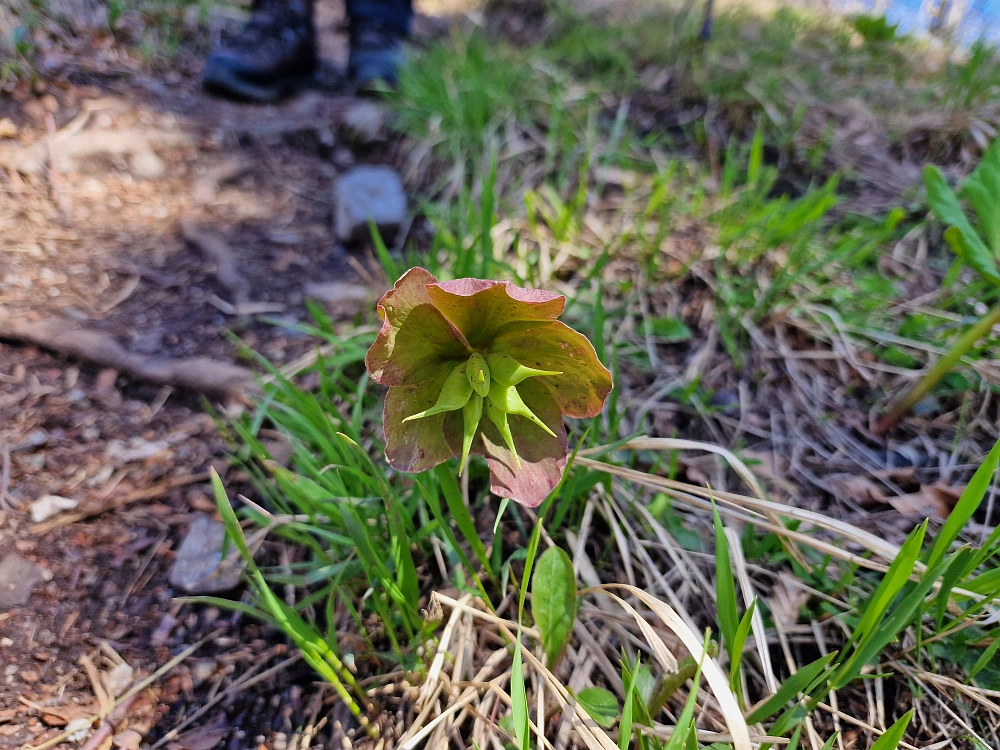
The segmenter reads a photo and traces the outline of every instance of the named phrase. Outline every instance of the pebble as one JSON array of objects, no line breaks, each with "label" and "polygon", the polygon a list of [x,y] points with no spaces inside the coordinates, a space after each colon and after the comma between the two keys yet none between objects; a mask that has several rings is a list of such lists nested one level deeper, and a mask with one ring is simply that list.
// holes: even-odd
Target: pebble
[{"label": "pebble", "polygon": [[237,557],[232,565],[222,565],[222,550],[225,533],[223,524],[206,514],[196,514],[189,526],[187,534],[181,544],[169,575],[170,584],[187,592],[196,594],[223,591],[233,588],[239,583],[244,565],[243,560]]},{"label": "pebble", "polygon": [[69,510],[77,507],[78,501],[68,498],[56,495],[44,495],[31,503],[29,509],[33,523],[39,523],[65,510]]},{"label": "pebble", "polygon": [[389,114],[389,109],[385,106],[363,99],[359,99],[345,112],[341,121],[341,125],[347,136],[361,143],[369,143],[376,139],[385,124]]},{"label": "pebble", "polygon": [[350,170],[340,177],[334,192],[334,227],[338,239],[344,242],[366,239],[370,236],[368,226],[369,219],[373,220],[387,243],[405,219],[406,213],[406,197],[399,175],[391,168],[384,166],[360,166]]},{"label": "pebble", "polygon": [[40,566],[25,559],[13,551],[0,562],[0,608],[24,606],[29,600],[32,589],[51,578],[51,574]]}]

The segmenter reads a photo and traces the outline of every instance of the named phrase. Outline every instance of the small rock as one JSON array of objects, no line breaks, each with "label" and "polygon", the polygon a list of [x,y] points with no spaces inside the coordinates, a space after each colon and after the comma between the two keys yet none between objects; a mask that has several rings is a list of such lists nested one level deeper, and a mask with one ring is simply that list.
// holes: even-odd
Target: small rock
[{"label": "small rock", "polygon": [[118,370],[111,368],[105,368],[100,371],[95,379],[94,392],[97,395],[106,395],[111,392],[114,388],[119,375]]},{"label": "small rock", "polygon": [[209,658],[196,660],[192,665],[190,674],[195,688],[203,684],[214,675],[218,667],[217,661]]},{"label": "small rock", "polygon": [[90,732],[92,721],[86,718],[76,718],[69,722],[65,730],[68,734],[66,739],[72,742],[79,742],[85,739]]},{"label": "small rock", "polygon": [[25,559],[16,553],[9,553],[0,563],[0,608],[23,606],[28,602],[32,589],[51,578],[51,573],[40,566]]},{"label": "small rock", "polygon": [[20,677],[25,683],[29,684],[33,684],[37,682],[40,678],[39,672],[32,670],[25,670],[20,672]]},{"label": "small rock", "polygon": [[14,641],[8,637],[0,638],[0,648],[5,648],[9,647],[13,645]]},{"label": "small rock", "polygon": [[173,629],[179,622],[176,618],[168,612],[163,615],[159,624],[150,637],[150,643],[154,648],[158,648],[164,645],[168,640]]},{"label": "small rock", "polygon": [[130,162],[130,171],[132,175],[141,179],[158,179],[163,177],[166,173],[166,166],[160,157],[155,154],[152,150],[138,150],[131,155]]},{"label": "small rock", "polygon": [[129,729],[113,736],[113,745],[120,750],[138,750],[142,740],[142,735],[135,730]]},{"label": "small rock", "polygon": [[18,128],[14,121],[9,118],[0,119],[0,138],[15,138],[18,134]]},{"label": "small rock", "polygon": [[238,556],[222,563],[222,550],[225,533],[223,524],[204,514],[197,514],[190,525],[187,534],[181,544],[169,575],[170,584],[189,593],[205,593],[223,591],[233,588],[239,581],[245,563]]},{"label": "small rock", "polygon": [[144,461],[161,452],[169,449],[169,444],[165,441],[147,441],[136,437],[127,444],[120,440],[110,440],[105,450],[106,458],[117,466],[138,461]]},{"label": "small rock", "polygon": [[340,178],[335,189],[334,200],[334,224],[337,237],[343,242],[369,237],[368,220],[374,220],[384,238],[388,241],[404,220],[406,213],[406,197],[399,175],[388,166],[360,166],[349,171]]},{"label": "small rock", "polygon": [[107,685],[114,697],[118,697],[131,687],[134,681],[134,669],[128,664],[124,662],[115,666],[107,675]]},{"label": "small rock", "polygon": [[343,116],[341,123],[348,136],[362,143],[369,143],[377,138],[385,123],[389,112],[388,108],[374,102],[359,98],[346,112]]},{"label": "small rock", "polygon": [[39,523],[65,510],[69,510],[77,507],[78,501],[60,496],[56,495],[45,495],[33,501],[30,505],[30,512],[33,523]]},{"label": "small rock", "polygon": [[141,333],[137,332],[132,334],[132,343],[130,348],[133,352],[150,355],[158,353],[163,348],[163,342],[164,332],[158,329],[155,329]]}]

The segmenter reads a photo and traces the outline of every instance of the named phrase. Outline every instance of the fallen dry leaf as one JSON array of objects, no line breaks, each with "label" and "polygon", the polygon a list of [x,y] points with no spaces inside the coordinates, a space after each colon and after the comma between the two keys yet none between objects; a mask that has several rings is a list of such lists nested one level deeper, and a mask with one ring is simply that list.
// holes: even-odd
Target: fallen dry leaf
[{"label": "fallen dry leaf", "polygon": [[884,501],[885,496],[884,487],[864,476],[846,473],[829,474],[824,478],[838,496],[863,507],[871,507]]},{"label": "fallen dry leaf", "polygon": [[789,582],[793,579],[786,573],[780,573],[777,582],[774,587],[769,603],[774,619],[782,628],[787,629],[797,624],[801,607],[805,605],[809,598],[809,593],[801,587]]},{"label": "fallen dry leaf", "polygon": [[905,516],[929,517],[941,520],[947,517],[964,490],[965,486],[953,486],[942,483],[937,483],[933,485],[923,486],[918,492],[887,498],[885,499],[896,511]]}]

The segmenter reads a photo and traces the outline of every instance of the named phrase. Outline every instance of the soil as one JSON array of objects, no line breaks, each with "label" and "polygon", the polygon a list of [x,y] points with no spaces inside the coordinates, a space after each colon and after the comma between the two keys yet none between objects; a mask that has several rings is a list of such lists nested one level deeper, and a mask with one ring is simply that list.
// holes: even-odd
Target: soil
[{"label": "soil", "polygon": [[[0,114],[17,124],[17,138],[0,140],[0,162],[50,142],[45,166],[34,175],[0,168],[0,222],[5,250],[0,265],[0,312],[33,320],[53,318],[110,334],[129,351],[162,358],[205,356],[222,361],[239,360],[238,342],[280,365],[312,346],[293,326],[308,319],[302,288],[311,281],[372,282],[368,253],[337,245],[331,223],[333,185],[340,171],[357,162],[378,161],[382,135],[369,131],[361,142],[343,120],[372,107],[338,91],[336,82],[275,106],[255,106],[210,98],[199,89],[200,55],[183,51],[161,72],[122,53],[112,40],[96,38],[72,44],[52,40],[51,66],[36,84],[23,83],[0,101]],[[213,466],[236,491],[242,477],[229,466],[224,443],[197,393],[149,383],[14,341],[0,341],[0,455],[10,456],[0,493],[0,561],[13,552],[42,569],[45,580],[25,605],[0,611],[0,748],[39,745],[98,712],[111,675],[129,665],[135,680],[152,674],[189,645],[208,638],[190,660],[157,680],[134,701],[114,740],[123,747],[138,746],[139,736],[153,742],[242,677],[278,667],[254,686],[237,690],[167,743],[169,747],[280,747],[317,716],[323,695],[310,670],[287,655],[285,642],[272,629],[227,611],[179,602],[166,577],[193,514],[214,511],[206,471]],[[237,270],[249,283],[249,299],[268,315],[232,315],[233,289],[217,280],[214,266],[179,230],[184,225],[213,234],[233,252]],[[345,45],[338,4],[324,2],[318,12],[324,57],[342,62]],[[68,524],[59,515],[36,525],[29,516],[33,502],[47,494],[71,498],[88,517]],[[54,177],[48,163],[83,137],[98,145]],[[129,133],[149,146],[116,154]],[[239,412],[239,397],[212,406]],[[353,318],[359,303],[335,313]]]}]

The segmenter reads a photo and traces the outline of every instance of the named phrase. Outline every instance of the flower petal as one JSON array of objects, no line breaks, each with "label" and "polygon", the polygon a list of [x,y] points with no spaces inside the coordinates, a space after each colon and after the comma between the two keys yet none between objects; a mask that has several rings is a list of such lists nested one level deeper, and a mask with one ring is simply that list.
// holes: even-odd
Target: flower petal
[{"label": "flower petal", "polygon": [[610,372],[601,364],[592,345],[586,337],[559,321],[534,325],[518,326],[501,334],[494,341],[492,351],[499,354],[508,354],[524,366],[543,370],[558,371],[563,374],[538,378],[551,392],[562,413],[573,418],[593,417],[600,412],[613,385]]},{"label": "flower petal", "polygon": [[555,320],[565,307],[565,297],[548,291],[522,288],[508,282],[473,279],[459,279],[451,282],[429,283],[426,288],[429,298],[446,319],[458,329],[473,348],[485,348],[504,327],[517,322]]},{"label": "flower petal", "polygon": [[543,501],[559,482],[565,469],[567,460],[567,442],[565,428],[557,405],[549,390],[540,382],[526,381],[518,387],[523,401],[541,420],[552,428],[555,433],[552,437],[527,419],[517,415],[509,415],[508,420],[520,460],[519,466],[493,424],[487,420],[482,421],[479,445],[486,457],[491,471],[491,491],[501,497],[508,497],[529,507],[535,507]]},{"label": "flower petal", "polygon": [[366,366],[373,380],[380,384],[394,386],[415,386],[425,382],[442,362],[457,362],[469,356],[470,350],[459,331],[436,309],[427,293],[428,285],[437,280],[423,268],[413,268],[406,272],[382,298],[377,311],[384,322],[376,340],[366,355]]},{"label": "flower petal", "polygon": [[432,407],[436,402],[444,384],[453,369],[451,364],[438,365],[438,370],[420,386],[398,386],[390,387],[385,399],[383,418],[386,442],[385,454],[390,465],[396,470],[408,472],[419,472],[433,467],[451,458],[455,454],[445,438],[444,422],[446,418],[461,413],[457,411],[442,413],[407,422],[403,421],[406,417]]}]

